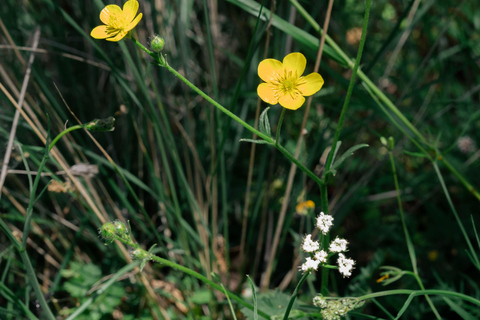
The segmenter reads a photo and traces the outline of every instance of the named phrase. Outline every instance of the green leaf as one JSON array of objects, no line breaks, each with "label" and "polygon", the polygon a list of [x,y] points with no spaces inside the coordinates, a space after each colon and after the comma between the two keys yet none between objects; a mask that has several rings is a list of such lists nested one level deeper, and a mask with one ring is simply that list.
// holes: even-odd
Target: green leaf
[{"label": "green leaf", "polygon": [[253,313],[253,318],[254,320],[258,320],[258,313],[257,298],[254,284],[250,277],[247,274],[247,278],[249,282],[250,287],[251,287],[253,299],[254,308]]},{"label": "green leaf", "polygon": [[428,156],[423,153],[416,152],[412,152],[405,150],[404,149],[404,153],[405,153],[411,156],[422,158],[426,158]]},{"label": "green leaf", "polygon": [[211,291],[207,289],[198,289],[200,290],[196,290],[194,294],[191,298],[191,301],[196,304],[206,304],[212,301],[213,296],[212,295]]},{"label": "green leaf", "polygon": [[245,139],[240,139],[240,142],[249,142],[257,144],[271,144],[267,141],[263,140]]},{"label": "green leaf", "polygon": [[270,137],[271,137],[271,130],[267,112],[270,108],[271,107],[267,107],[261,114],[259,118],[259,131]]},{"label": "green leaf", "polygon": [[[261,306],[261,310],[267,314],[273,319],[282,319],[285,313],[291,297],[288,295],[277,290],[264,293],[257,295],[258,305]],[[242,307],[241,311],[244,315],[246,319],[254,319],[254,312],[246,307]],[[293,306],[291,310],[298,309],[297,301],[295,301]],[[309,317],[299,317],[298,319],[303,319],[307,320]]]},{"label": "green leaf", "polygon": [[348,149],[332,166],[330,171],[336,170],[342,163],[356,151],[359,149],[370,146],[367,144],[359,144]]}]

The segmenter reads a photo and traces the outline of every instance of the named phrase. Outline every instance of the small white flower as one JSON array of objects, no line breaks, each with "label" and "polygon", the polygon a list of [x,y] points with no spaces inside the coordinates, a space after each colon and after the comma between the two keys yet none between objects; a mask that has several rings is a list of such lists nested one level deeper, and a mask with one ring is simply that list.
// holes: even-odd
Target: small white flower
[{"label": "small white flower", "polygon": [[303,272],[315,271],[318,270],[318,266],[320,262],[317,260],[313,260],[312,258],[308,257],[307,257],[305,262],[304,263],[300,268]]},{"label": "small white flower", "polygon": [[327,262],[327,258],[328,254],[326,251],[322,250],[315,252],[314,258],[322,263],[326,263]]},{"label": "small white flower", "polygon": [[347,244],[348,244],[347,240],[338,238],[337,238],[331,242],[329,248],[330,251],[333,252],[343,252],[347,251]]},{"label": "small white flower", "polygon": [[325,215],[322,211],[317,218],[316,223],[317,228],[322,231],[322,232],[325,236],[333,225],[333,217],[329,215]]},{"label": "small white flower", "polygon": [[352,259],[347,258],[341,253],[340,253],[337,261],[339,268],[339,272],[344,276],[342,277],[347,277],[351,276],[351,272],[354,267],[355,263],[356,262]]},{"label": "small white flower", "polygon": [[317,241],[313,241],[311,238],[311,234],[307,234],[303,240],[302,249],[306,252],[314,252],[319,249],[319,242]]},{"label": "small white flower", "polygon": [[325,297],[321,295],[318,295],[313,298],[313,303],[316,307],[323,308],[327,307],[327,301]]}]

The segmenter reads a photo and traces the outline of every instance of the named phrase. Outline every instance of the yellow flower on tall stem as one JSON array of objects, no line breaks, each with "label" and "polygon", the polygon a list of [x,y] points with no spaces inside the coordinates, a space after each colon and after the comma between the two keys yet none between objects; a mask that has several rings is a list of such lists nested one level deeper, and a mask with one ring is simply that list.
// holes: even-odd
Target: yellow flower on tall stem
[{"label": "yellow flower on tall stem", "polygon": [[304,55],[300,53],[290,53],[283,59],[283,63],[275,59],[266,59],[261,62],[258,67],[258,71],[259,77],[266,83],[261,83],[257,89],[257,93],[264,102],[274,105],[278,103],[283,107],[288,109],[295,110],[301,107],[305,101],[304,96],[310,96],[316,93],[322,88],[324,81],[320,74],[316,73],[312,73],[306,76],[302,76],[306,65],[306,59]]},{"label": "yellow flower on tall stem", "polygon": [[137,0],[129,0],[124,4],[123,9],[116,5],[108,5],[100,12],[100,19],[105,25],[98,26],[93,29],[91,33],[91,36],[96,39],[105,39],[108,41],[112,41],[116,42],[122,39],[126,36],[128,37],[129,32],[138,24],[142,17],[142,12],[135,19],[135,16],[138,10],[139,4]]}]

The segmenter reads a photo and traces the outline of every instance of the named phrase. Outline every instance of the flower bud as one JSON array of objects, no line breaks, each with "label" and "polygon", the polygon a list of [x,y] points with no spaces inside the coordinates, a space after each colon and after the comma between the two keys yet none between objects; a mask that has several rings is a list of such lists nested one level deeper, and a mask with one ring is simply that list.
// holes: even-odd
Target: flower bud
[{"label": "flower bud", "polygon": [[123,222],[119,220],[115,220],[113,223],[113,224],[115,228],[115,232],[118,236],[123,237],[123,236],[128,234],[128,230],[124,223]]},{"label": "flower bud", "polygon": [[101,119],[95,119],[85,125],[85,128],[90,131],[95,132],[103,132],[112,131],[116,128],[114,126],[115,122],[115,118],[113,117],[107,117],[109,118]]},{"label": "flower bud", "polygon": [[164,46],[165,42],[163,38],[157,35],[156,34],[150,44],[151,50],[157,53],[160,53],[162,50]]},{"label": "flower bud", "polygon": [[133,250],[131,254],[132,258],[132,259],[137,260],[144,260],[149,258],[150,256],[150,254],[146,251],[142,249],[138,248],[134,250]]},{"label": "flower bud", "polygon": [[108,222],[104,224],[103,224],[99,232],[102,237],[108,242],[113,242],[115,236],[116,230],[116,229],[113,223],[112,222]]}]

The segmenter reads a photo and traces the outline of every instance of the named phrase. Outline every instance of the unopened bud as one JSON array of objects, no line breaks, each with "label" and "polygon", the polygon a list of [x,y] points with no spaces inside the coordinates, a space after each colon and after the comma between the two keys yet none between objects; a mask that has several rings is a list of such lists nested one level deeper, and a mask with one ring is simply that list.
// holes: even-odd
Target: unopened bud
[{"label": "unopened bud", "polygon": [[150,46],[153,52],[159,53],[161,52],[164,46],[165,42],[163,38],[157,35],[156,34],[150,44]]},{"label": "unopened bud", "polygon": [[115,123],[115,118],[113,117],[107,117],[109,118],[101,119],[95,119],[85,125],[85,128],[93,132],[103,132],[112,131],[116,128],[114,127]]},{"label": "unopened bud", "polygon": [[146,251],[142,249],[136,248],[138,249],[133,250],[131,254],[132,258],[132,259],[136,260],[140,260],[140,261],[151,258],[150,257],[150,254]]},{"label": "unopened bud", "polygon": [[100,234],[103,238],[105,240],[109,243],[113,242],[113,241],[115,237],[116,229],[113,223],[112,222],[108,222],[104,224],[103,224],[101,228],[100,229]]},{"label": "unopened bud", "polygon": [[128,230],[124,223],[123,222],[119,220],[115,220],[113,223],[113,224],[115,228],[115,232],[118,236],[122,237],[127,234],[128,234]]}]

